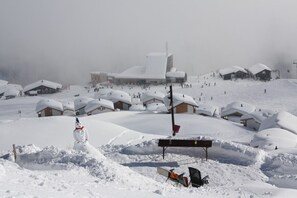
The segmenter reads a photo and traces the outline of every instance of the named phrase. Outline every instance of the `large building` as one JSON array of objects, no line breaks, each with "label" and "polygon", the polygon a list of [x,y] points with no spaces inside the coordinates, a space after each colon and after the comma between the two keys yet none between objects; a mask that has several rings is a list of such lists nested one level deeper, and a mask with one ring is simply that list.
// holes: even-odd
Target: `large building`
[{"label": "large building", "polygon": [[[160,52],[161,53],[151,53],[147,54],[145,62],[145,66],[137,66],[131,67],[121,73],[115,74],[110,74],[102,72],[91,72],[91,81],[93,85],[107,81],[117,84],[128,84],[126,83],[140,84],[155,83],[157,84],[169,82],[182,82],[186,81],[186,73],[174,70],[173,65],[173,54],[164,53]],[[174,77],[172,73],[176,75]],[[176,74],[179,74],[177,77]],[[166,74],[170,74],[169,76]]]},{"label": "large building", "polygon": [[146,59],[145,66],[135,66],[128,69],[123,72],[118,74],[114,76],[116,84],[131,83],[143,84],[146,83],[165,83],[166,81],[166,73],[170,71],[170,70],[173,66],[173,56],[172,54],[162,53],[151,53],[146,56]]}]

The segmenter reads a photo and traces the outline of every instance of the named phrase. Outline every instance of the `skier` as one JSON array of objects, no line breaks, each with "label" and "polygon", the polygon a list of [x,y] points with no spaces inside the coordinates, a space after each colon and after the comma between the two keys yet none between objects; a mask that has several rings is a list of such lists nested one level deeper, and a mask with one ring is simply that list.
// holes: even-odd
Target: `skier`
[{"label": "skier", "polygon": [[74,145],[74,149],[79,150],[81,150],[81,146],[82,148],[88,141],[88,133],[87,131],[77,118],[76,119],[75,128],[73,132],[73,136],[75,140]]}]

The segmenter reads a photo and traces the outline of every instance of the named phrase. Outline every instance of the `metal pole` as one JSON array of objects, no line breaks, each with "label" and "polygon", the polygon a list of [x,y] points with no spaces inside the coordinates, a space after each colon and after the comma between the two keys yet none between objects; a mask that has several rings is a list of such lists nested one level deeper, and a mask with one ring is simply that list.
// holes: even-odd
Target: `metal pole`
[{"label": "metal pole", "polygon": [[173,96],[172,85],[170,85],[170,103],[171,111],[172,125],[173,136],[175,136],[176,135],[174,127],[175,126],[174,115],[173,100]]}]

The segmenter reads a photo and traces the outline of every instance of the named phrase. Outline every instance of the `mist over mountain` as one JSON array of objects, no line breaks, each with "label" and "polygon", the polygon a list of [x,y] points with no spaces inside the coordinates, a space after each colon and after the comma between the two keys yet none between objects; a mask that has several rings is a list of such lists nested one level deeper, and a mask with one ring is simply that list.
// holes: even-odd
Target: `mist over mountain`
[{"label": "mist over mountain", "polygon": [[296,65],[293,65],[293,61],[297,56],[297,47],[296,43],[297,27],[296,22],[297,14],[296,10],[297,4],[296,0],[252,0],[248,1],[228,0],[215,0],[211,1],[195,0],[124,0],[88,0],[84,1],[76,0],[21,0],[0,0],[0,78],[25,85],[40,79],[46,79],[56,81],[65,84],[86,82],[90,79],[89,72],[94,71],[120,72],[132,66],[145,64],[145,57],[147,53],[165,51],[165,43],[168,42],[169,51],[174,54],[174,66],[187,72],[191,75],[197,75],[234,65],[248,67],[259,62],[280,70],[283,77],[296,77]]}]

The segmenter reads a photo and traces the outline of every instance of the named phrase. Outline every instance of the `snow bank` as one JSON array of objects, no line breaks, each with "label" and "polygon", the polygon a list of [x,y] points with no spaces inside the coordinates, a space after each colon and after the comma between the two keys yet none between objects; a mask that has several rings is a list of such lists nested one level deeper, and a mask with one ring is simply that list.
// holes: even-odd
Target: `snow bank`
[{"label": "snow bank", "polygon": [[287,112],[283,111],[272,116],[265,120],[264,120],[259,129],[260,130],[262,130],[270,128],[279,128],[287,130],[295,134],[297,134],[297,127],[296,125],[297,121],[297,117]]},{"label": "snow bank", "polygon": [[251,141],[251,145],[255,147],[258,147],[267,150],[275,150],[276,146],[279,149],[293,149],[293,148],[297,149],[297,135],[294,134],[286,130],[281,129],[277,128],[270,128],[272,129],[267,129],[259,132],[254,135],[254,139]]},{"label": "snow bank", "polygon": [[[241,165],[247,166],[256,163],[259,155],[259,150],[251,147],[240,144],[225,141],[221,140],[213,140],[212,147],[208,149],[208,158],[211,159],[216,160],[222,163]],[[158,139],[155,140],[145,141],[139,144],[130,146],[122,149],[120,152],[129,155],[137,155],[162,154],[162,147],[158,147]],[[166,149],[166,153],[172,153],[193,156],[198,156],[204,159],[206,154],[202,148],[193,148],[169,147]],[[196,139],[210,139],[203,137],[197,137]]]},{"label": "snow bank", "polygon": [[112,161],[105,158],[100,158],[95,157],[91,154],[84,152],[72,150],[61,150],[54,146],[46,147],[39,151],[34,152],[31,146],[25,146],[30,148],[24,149],[22,153],[18,155],[17,163],[21,166],[28,169],[35,170],[68,170],[72,169],[83,168],[87,169],[89,173],[93,176],[98,178],[102,183],[111,182],[117,184],[115,185],[122,184],[128,186],[133,189],[138,189],[141,185],[141,189],[152,189],[156,190],[160,184],[152,179],[151,178],[147,178],[133,171],[127,167],[118,164]]}]

